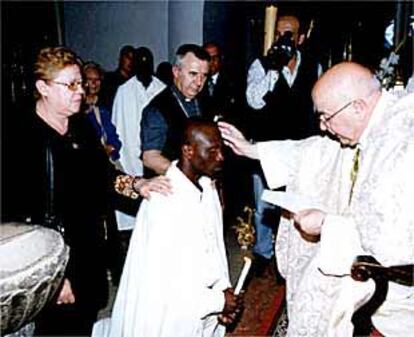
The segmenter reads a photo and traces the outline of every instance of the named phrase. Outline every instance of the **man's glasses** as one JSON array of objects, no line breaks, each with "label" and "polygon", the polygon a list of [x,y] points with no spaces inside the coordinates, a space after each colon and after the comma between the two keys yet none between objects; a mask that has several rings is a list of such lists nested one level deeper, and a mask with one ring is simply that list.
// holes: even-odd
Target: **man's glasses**
[{"label": "man's glasses", "polygon": [[348,107],[356,101],[357,100],[352,100],[343,106],[338,110],[334,112],[334,113],[327,117],[325,112],[317,112],[319,118],[322,122],[326,124],[327,123],[331,120],[337,115]]},{"label": "man's glasses", "polygon": [[66,86],[70,91],[75,92],[77,91],[79,87],[83,88],[83,81],[79,80],[68,83],[61,82],[52,80],[50,82],[54,83],[59,85]]}]

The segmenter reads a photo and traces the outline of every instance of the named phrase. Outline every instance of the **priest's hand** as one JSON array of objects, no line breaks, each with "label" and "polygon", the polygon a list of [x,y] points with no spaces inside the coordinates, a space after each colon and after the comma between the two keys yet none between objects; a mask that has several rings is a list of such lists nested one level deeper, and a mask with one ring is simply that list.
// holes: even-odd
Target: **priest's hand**
[{"label": "priest's hand", "polygon": [[225,122],[217,122],[225,145],[229,146],[236,154],[240,155],[245,156],[252,159],[259,159],[257,148],[256,144],[253,144],[246,140],[244,136],[237,128],[230,124]]},{"label": "priest's hand", "polygon": [[314,239],[319,238],[321,231],[326,215],[326,213],[320,210],[316,209],[309,209],[307,210],[303,210],[298,212],[293,215],[293,218],[298,229],[300,231],[309,237],[310,241],[314,241]]}]

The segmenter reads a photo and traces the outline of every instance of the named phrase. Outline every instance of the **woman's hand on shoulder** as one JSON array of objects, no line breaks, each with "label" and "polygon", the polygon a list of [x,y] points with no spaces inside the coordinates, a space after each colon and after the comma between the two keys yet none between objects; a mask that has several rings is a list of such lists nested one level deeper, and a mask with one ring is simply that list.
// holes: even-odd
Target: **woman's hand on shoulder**
[{"label": "woman's hand on shoulder", "polygon": [[160,193],[164,195],[170,195],[172,192],[172,187],[169,178],[162,175],[149,179],[142,178],[137,181],[134,185],[134,190],[138,192],[143,198],[149,199],[151,192],[156,192]]}]

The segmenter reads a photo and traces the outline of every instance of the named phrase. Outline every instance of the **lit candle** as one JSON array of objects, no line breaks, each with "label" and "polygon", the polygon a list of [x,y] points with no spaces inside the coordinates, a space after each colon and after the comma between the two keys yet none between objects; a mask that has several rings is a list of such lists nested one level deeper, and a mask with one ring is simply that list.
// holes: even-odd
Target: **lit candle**
[{"label": "lit candle", "polygon": [[243,268],[237,283],[235,290],[235,294],[238,295],[240,292],[243,286],[245,280],[248,274],[249,270],[251,266],[251,259],[247,257],[244,257],[244,261],[245,261]]},{"label": "lit candle", "polygon": [[274,40],[276,21],[277,11],[277,7],[272,5],[267,7],[266,6],[265,15],[264,37],[264,48],[263,52],[265,56],[266,55]]}]

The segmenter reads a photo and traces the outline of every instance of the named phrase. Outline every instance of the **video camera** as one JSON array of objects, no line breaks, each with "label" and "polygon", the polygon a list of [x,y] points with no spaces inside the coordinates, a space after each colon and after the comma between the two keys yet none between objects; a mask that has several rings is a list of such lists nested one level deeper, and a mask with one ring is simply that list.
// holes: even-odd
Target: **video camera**
[{"label": "video camera", "polygon": [[294,57],[296,53],[296,47],[292,37],[294,36],[291,31],[286,31],[282,36],[278,38],[276,42],[272,45],[268,51],[267,55],[265,58],[267,68],[274,70],[279,70],[283,68],[283,66],[287,65],[290,59]]}]

